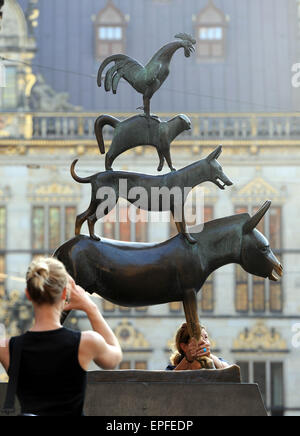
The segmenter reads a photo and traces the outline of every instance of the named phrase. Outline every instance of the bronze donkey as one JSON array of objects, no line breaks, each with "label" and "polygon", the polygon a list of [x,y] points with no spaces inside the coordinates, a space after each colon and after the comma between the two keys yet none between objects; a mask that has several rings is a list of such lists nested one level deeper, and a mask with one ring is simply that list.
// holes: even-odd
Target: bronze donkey
[{"label": "bronze donkey", "polygon": [[[181,216],[179,222],[176,218],[175,220],[178,231],[182,233],[186,237],[189,242],[193,243],[197,242],[188,232],[185,220],[184,208],[186,200],[190,191],[196,186],[204,182],[209,181],[215,184],[221,189],[225,189],[225,186],[232,186],[233,184],[223,171],[222,167],[217,160],[223,150],[221,146],[207,157],[183,169],[160,176],[152,176],[143,174],[126,172],[102,172],[86,178],[80,178],[75,172],[75,166],[78,160],[74,161],[71,166],[71,176],[79,183],[90,183],[92,186],[92,196],[90,204],[87,210],[83,213],[77,216],[75,228],[75,235],[79,235],[84,222],[87,220],[91,239],[100,240],[95,234],[94,229],[97,220],[102,218],[114,209],[118,201],[119,197],[123,197],[134,204],[137,198],[131,199],[129,193],[131,189],[143,189],[147,194],[147,201],[139,206],[142,210],[161,212],[170,210],[174,218]],[[163,188],[167,189],[169,193],[175,188],[181,197],[179,203],[179,207],[173,196],[169,196],[169,202],[158,201],[157,204],[153,204],[152,197],[153,189],[160,189]],[[114,192],[109,202],[104,198],[99,198],[99,189],[104,187]],[[126,190],[124,193],[120,188],[120,181],[126,181]],[[105,200],[107,207],[101,207]]]},{"label": "bronze donkey", "polygon": [[250,274],[276,281],[283,275],[283,267],[272,252],[268,241],[256,228],[270,207],[272,203],[268,200],[252,218],[247,213],[220,219],[206,223],[202,232],[193,234],[199,244],[193,246],[180,234],[165,242],[158,244],[127,243],[104,240],[97,242],[87,236],[81,235],[70,240],[57,249],[54,256],[64,263],[67,270],[77,283],[90,293],[96,293],[114,304],[130,307],[156,305],[179,301],[183,302],[187,322],[195,338],[200,337],[199,331],[200,327],[197,311],[197,295],[212,272],[228,264],[239,264]]}]

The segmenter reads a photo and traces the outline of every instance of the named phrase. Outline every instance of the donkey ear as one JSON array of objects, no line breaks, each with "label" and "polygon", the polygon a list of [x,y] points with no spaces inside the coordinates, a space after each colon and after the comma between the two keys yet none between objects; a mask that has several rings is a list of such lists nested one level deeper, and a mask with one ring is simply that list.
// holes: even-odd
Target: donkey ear
[{"label": "donkey ear", "polygon": [[263,218],[269,209],[272,203],[270,200],[268,202],[267,200],[264,204],[254,216],[249,219],[250,220],[246,222],[243,228],[243,232],[245,233],[249,233],[254,230],[259,223]]},{"label": "donkey ear", "polygon": [[220,156],[222,152],[222,145],[221,145],[218,147],[206,158],[208,162],[210,162],[215,159],[218,159]]}]

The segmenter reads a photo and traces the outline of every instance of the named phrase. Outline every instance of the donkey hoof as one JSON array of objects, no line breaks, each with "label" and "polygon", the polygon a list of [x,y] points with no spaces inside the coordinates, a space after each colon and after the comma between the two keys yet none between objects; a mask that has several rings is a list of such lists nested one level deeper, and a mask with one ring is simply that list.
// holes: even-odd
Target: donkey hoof
[{"label": "donkey hoof", "polygon": [[172,172],[176,172],[177,170],[176,169],[172,167],[171,169],[170,167],[171,171]]}]

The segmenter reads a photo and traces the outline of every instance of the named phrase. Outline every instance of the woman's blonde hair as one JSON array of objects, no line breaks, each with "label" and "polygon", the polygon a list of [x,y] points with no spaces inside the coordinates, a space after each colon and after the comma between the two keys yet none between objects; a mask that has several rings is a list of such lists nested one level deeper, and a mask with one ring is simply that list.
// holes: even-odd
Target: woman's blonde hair
[{"label": "woman's blonde hair", "polygon": [[46,304],[54,305],[60,300],[62,293],[68,282],[67,272],[63,264],[55,258],[38,258],[31,263],[26,274],[27,289],[32,301],[39,305]]}]

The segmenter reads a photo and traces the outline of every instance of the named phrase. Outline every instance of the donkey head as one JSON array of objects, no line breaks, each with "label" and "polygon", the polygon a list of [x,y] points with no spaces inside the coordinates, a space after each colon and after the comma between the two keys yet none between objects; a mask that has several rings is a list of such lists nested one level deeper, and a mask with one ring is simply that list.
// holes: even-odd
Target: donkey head
[{"label": "donkey head", "polygon": [[229,179],[223,171],[222,167],[217,160],[220,156],[222,152],[222,146],[219,146],[216,150],[209,155],[206,159],[209,164],[210,168],[210,180],[217,185],[220,189],[225,190],[226,185],[227,186],[232,186],[233,182]]},{"label": "donkey head", "polygon": [[283,268],[282,266],[270,248],[268,240],[255,228],[257,226],[271,206],[271,201],[267,201],[256,214],[245,223],[243,227],[243,235],[241,255],[241,266],[250,274],[265,278],[268,278],[273,281],[278,281],[283,274]]}]

